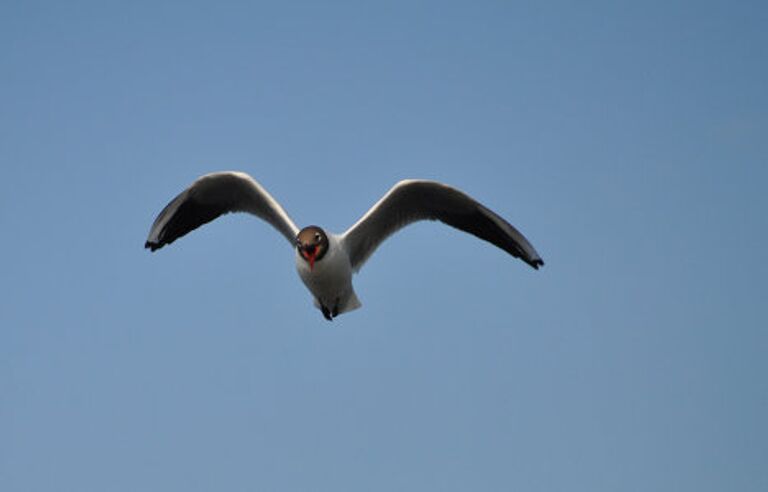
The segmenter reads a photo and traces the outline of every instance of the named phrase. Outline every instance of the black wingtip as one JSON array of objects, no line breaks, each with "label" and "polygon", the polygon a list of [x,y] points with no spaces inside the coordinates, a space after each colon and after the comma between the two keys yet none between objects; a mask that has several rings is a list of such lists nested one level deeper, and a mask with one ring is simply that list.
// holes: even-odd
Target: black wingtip
[{"label": "black wingtip", "polygon": [[144,247],[146,249],[150,249],[151,253],[162,247],[160,244],[148,241],[146,241]]},{"label": "black wingtip", "polygon": [[543,260],[539,258],[528,262],[529,265],[536,270],[540,269],[538,268],[545,265]]}]

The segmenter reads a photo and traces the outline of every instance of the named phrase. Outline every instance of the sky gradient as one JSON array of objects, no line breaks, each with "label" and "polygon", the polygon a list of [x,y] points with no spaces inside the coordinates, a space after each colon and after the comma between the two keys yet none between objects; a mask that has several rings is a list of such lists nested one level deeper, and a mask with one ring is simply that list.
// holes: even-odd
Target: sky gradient
[{"label": "sky gradient", "polygon": [[[768,157],[768,8],[764,2],[431,2],[9,2],[0,3],[0,252],[0,490],[5,492],[438,490],[443,491],[768,491],[768,331],[766,266]],[[400,178],[432,178],[461,188],[522,230],[547,263],[539,272],[474,237],[431,222],[410,226],[383,244],[354,280],[363,307],[328,324],[314,306],[294,270],[293,252],[270,226],[248,215],[225,216],[152,255],[142,247],[154,217],[170,199],[201,174],[229,168],[249,172],[278,199],[299,226],[314,224],[342,233]]]}]

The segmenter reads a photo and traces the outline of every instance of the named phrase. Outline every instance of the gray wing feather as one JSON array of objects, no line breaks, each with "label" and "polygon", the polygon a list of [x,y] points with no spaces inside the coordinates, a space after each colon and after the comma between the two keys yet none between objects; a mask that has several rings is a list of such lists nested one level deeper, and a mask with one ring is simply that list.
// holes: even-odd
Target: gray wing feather
[{"label": "gray wing feather", "polygon": [[437,220],[489,242],[504,250],[513,256],[521,259],[536,270],[545,263],[530,243],[519,231],[501,217],[461,191],[439,182],[420,180],[406,180],[398,183],[356,223],[343,234],[342,239],[350,257],[352,268],[357,271],[384,240],[404,226],[420,220]]},{"label": "gray wing feather", "polygon": [[200,177],[192,185],[177,196],[161,211],[151,228],[144,247],[153,251],[173,242],[184,235],[224,214],[232,212],[247,212],[259,217],[272,225],[293,245],[298,229],[286,212],[260,184],[247,174],[239,172],[217,172]]}]

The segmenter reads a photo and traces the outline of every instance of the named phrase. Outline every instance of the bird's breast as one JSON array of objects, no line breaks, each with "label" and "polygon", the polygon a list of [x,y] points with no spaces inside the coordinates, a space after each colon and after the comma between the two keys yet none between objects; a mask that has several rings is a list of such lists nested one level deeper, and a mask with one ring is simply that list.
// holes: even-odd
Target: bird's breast
[{"label": "bird's breast", "polygon": [[303,282],[317,299],[333,299],[346,291],[351,284],[351,278],[352,272],[348,256],[336,238],[329,237],[329,249],[324,257],[314,263],[314,267],[310,268],[309,263],[296,251],[296,269]]}]

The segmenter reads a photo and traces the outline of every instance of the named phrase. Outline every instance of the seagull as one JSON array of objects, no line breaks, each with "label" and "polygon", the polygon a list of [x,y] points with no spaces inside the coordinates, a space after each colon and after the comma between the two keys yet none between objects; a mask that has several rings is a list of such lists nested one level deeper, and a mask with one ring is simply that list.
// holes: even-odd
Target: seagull
[{"label": "seagull", "polygon": [[352,274],[358,272],[381,243],[391,235],[407,225],[420,220],[437,220],[489,242],[536,269],[545,264],[532,245],[520,232],[501,217],[460,190],[435,181],[409,179],[398,182],[353,225],[341,235],[329,233],[320,227],[312,225],[299,229],[279,203],[252,177],[243,172],[227,171],[207,174],[199,178],[167,204],[152,225],[144,247],[153,252],[222,215],[233,212],[248,212],[266,221],[285,237],[295,250],[296,269],[301,279],[313,296],[314,304],[328,321],[341,314],[359,308],[361,304],[352,286]]}]

